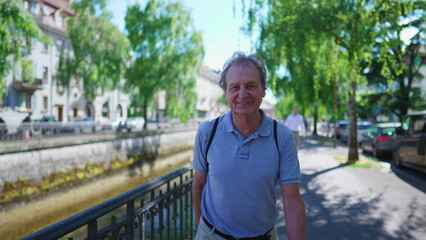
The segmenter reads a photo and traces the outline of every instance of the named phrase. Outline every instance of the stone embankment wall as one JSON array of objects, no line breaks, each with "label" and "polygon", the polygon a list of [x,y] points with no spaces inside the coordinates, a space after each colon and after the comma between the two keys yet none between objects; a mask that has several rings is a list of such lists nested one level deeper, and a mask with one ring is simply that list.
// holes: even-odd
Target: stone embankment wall
[{"label": "stone embankment wall", "polygon": [[3,146],[3,151],[0,156],[0,203],[7,202],[15,198],[26,196],[46,190],[71,182],[91,178],[125,167],[145,162],[151,164],[159,157],[175,153],[193,147],[196,132],[196,128],[170,132],[161,132],[146,134],[134,134],[123,136],[113,134],[109,136],[89,136],[71,137],[67,139],[41,139],[17,143],[8,147]]}]

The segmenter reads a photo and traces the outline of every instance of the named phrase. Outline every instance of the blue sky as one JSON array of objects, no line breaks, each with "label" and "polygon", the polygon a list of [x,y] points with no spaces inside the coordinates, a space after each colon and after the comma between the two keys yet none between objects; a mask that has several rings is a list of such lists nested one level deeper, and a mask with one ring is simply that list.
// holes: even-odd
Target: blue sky
[{"label": "blue sky", "polygon": [[[196,29],[202,32],[205,50],[205,54],[204,63],[209,67],[213,69],[221,69],[224,63],[232,54],[236,50],[247,52],[251,51],[251,44],[249,39],[239,30],[243,23],[241,11],[241,0],[182,0],[187,9],[190,10]],[[142,7],[147,0],[110,0],[108,9],[114,14],[113,23],[122,31],[124,31],[124,20],[127,5],[140,1]],[[235,3],[235,14],[233,9]]]}]

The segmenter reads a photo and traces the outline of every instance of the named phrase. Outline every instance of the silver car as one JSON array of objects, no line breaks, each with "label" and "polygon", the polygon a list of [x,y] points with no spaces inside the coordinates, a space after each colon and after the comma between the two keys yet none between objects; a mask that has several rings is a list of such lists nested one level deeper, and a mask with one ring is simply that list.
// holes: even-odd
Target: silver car
[{"label": "silver car", "polygon": [[396,128],[402,125],[398,122],[389,122],[387,123],[380,123],[376,124],[369,129],[364,133],[363,138],[360,142],[360,147],[363,152],[370,152],[375,157],[379,157],[387,155],[391,155],[394,145],[393,140]]}]

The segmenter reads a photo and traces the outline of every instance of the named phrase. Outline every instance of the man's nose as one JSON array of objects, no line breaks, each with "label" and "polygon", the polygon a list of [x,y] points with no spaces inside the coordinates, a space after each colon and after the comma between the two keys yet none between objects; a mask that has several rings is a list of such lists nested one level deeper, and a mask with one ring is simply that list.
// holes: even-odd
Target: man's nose
[{"label": "man's nose", "polygon": [[245,97],[247,95],[247,91],[245,87],[241,87],[239,93],[240,97]]}]

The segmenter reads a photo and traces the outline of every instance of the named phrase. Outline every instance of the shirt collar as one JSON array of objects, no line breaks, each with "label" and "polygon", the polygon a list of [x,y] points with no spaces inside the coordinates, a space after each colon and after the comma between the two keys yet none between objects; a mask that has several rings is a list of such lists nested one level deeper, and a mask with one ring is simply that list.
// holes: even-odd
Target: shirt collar
[{"label": "shirt collar", "polygon": [[[261,124],[259,128],[256,132],[261,136],[269,136],[272,132],[272,123],[273,119],[268,116],[262,109],[258,109],[262,115],[262,120]],[[235,132],[237,131],[234,126],[232,120],[232,112],[230,109],[224,116],[224,131],[227,132]]]}]

